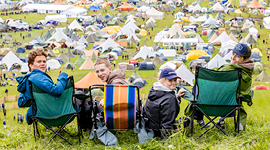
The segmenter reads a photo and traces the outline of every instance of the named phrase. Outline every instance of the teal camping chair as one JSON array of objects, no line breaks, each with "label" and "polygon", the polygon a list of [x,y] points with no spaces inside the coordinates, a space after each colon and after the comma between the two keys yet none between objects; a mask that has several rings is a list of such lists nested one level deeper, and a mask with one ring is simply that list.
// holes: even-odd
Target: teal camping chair
[{"label": "teal camping chair", "polygon": [[[192,103],[193,112],[195,108],[196,109],[204,114],[208,118],[210,122],[199,129],[202,129],[210,123],[214,123],[212,127],[208,129],[199,136],[200,137],[211,129],[215,127],[221,130],[224,134],[229,135],[218,125],[220,121],[214,122],[215,119],[220,116],[225,118],[230,116],[237,112],[237,122],[234,114],[235,135],[237,130],[239,134],[240,114],[240,108],[242,104],[240,98],[241,100],[240,92],[241,70],[223,71],[219,71],[211,70],[204,68],[200,67],[196,67],[195,77],[194,94],[194,99]],[[194,113],[191,114],[191,136],[193,133]],[[211,115],[214,118],[210,118]]]},{"label": "teal camping chair", "polygon": [[[70,143],[66,138],[59,134],[60,131],[63,131],[67,133],[71,136],[72,136],[70,133],[65,130],[64,129],[66,125],[73,121],[75,117],[77,117],[79,112],[73,107],[72,99],[74,94],[74,83],[73,76],[68,77],[68,81],[64,91],[59,98],[50,95],[47,93],[43,91],[33,84],[31,82],[29,83],[32,96],[32,104],[36,106],[36,115],[32,115],[35,141],[36,139],[36,132],[39,136],[37,125],[38,122],[53,132],[54,132],[54,134],[49,141],[49,142],[57,135],[63,139],[67,142],[72,145],[71,141]],[[80,144],[80,137],[81,131],[78,120],[77,118],[78,132],[79,142]],[[58,129],[53,131],[52,127],[58,127]],[[32,114],[35,114],[33,109],[31,110],[33,110]]]}]

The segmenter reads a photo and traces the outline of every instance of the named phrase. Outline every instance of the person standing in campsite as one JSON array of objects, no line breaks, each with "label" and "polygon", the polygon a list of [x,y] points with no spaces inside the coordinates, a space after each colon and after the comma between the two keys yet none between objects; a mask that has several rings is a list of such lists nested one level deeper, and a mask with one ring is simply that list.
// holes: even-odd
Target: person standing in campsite
[{"label": "person standing in campsite", "polygon": [[[31,94],[29,86],[29,81],[30,81],[35,85],[39,87],[42,90],[53,96],[58,97],[62,94],[64,90],[67,83],[68,74],[67,76],[67,74],[63,72],[59,74],[56,85],[50,76],[46,73],[45,72],[47,67],[47,63],[46,58],[48,55],[43,50],[38,48],[31,51],[28,55],[28,65],[30,73],[27,74],[23,77],[17,77],[16,79],[18,83],[17,89],[20,93],[18,100],[18,106],[21,107],[29,107],[28,105],[26,106],[25,105],[29,100],[31,98]],[[26,114],[26,120],[29,125],[33,123],[31,118],[36,112],[36,108],[35,104],[31,105]],[[32,108],[34,112],[34,114],[33,114],[32,114]]]},{"label": "person standing in campsite", "polygon": [[6,121],[3,121],[3,124],[5,130],[6,128]]},{"label": "person standing in campsite", "polygon": [[20,119],[19,121],[20,117],[20,115],[17,111],[17,123],[19,123]]},{"label": "person standing in campsite", "polygon": [[[104,82],[106,82],[108,84],[115,84],[126,85],[131,84],[127,81],[129,80],[126,80],[125,73],[123,70],[119,69],[112,70],[111,64],[110,63],[108,59],[109,58],[101,57],[97,59],[94,65],[97,76]],[[104,101],[100,101],[100,106],[103,106]]]},{"label": "person standing in campsite", "polygon": [[14,121],[16,118],[16,114],[14,112],[14,119],[13,117]]},{"label": "person standing in campsite", "polygon": [[3,112],[5,119],[6,117],[6,108],[3,108]]}]

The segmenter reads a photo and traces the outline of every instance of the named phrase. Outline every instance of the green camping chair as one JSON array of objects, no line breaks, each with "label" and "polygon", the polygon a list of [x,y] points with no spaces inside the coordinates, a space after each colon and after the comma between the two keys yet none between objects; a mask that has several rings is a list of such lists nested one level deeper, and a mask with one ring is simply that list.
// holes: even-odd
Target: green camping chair
[{"label": "green camping chair", "polygon": [[[194,99],[192,103],[193,112],[195,108],[196,109],[204,114],[209,120],[209,122],[199,129],[202,129],[210,123],[214,123],[212,127],[208,129],[199,136],[200,137],[207,132],[215,127],[221,130],[224,134],[228,136],[228,135],[218,124],[223,120],[217,121],[219,122],[214,122],[215,119],[220,116],[225,118],[230,116],[237,112],[237,122],[234,114],[235,136],[237,131],[239,134],[240,114],[240,109],[242,104],[240,98],[241,100],[240,92],[241,70],[225,71],[219,71],[211,70],[200,67],[196,67],[195,77],[194,94]],[[191,136],[193,133],[194,113],[191,114]],[[214,118],[210,118],[211,115]]]},{"label": "green camping chair", "polygon": [[[49,142],[57,135],[63,139],[67,142],[72,145],[71,141],[70,143],[66,138],[59,134],[60,131],[63,131],[67,133],[71,136],[72,136],[70,133],[65,130],[64,129],[66,125],[73,121],[75,117],[77,117],[78,113],[79,113],[73,106],[72,100],[74,93],[74,83],[73,76],[68,77],[68,81],[64,91],[60,97],[54,97],[43,91],[29,81],[30,88],[32,97],[32,105],[34,104],[36,105],[36,116],[32,115],[34,133],[35,141],[36,139],[36,132],[39,136],[37,125],[38,122],[53,132],[54,132],[54,134],[49,141]],[[78,132],[79,142],[80,144],[80,139],[81,131],[78,120],[77,118]],[[52,127],[58,127],[58,129],[53,131]],[[32,114],[35,114],[33,111]]]}]

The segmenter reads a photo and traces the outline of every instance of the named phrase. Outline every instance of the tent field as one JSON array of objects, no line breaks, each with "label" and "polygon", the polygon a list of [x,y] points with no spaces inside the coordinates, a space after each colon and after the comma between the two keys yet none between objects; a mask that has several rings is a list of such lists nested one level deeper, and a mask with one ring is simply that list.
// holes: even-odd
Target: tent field
[{"label": "tent field", "polygon": [[[241,131],[236,137],[234,133],[233,118],[226,119],[226,130],[229,136],[225,135],[217,129],[210,130],[207,134],[198,139],[200,131],[196,131],[200,127],[195,124],[195,135],[190,137],[190,128],[181,128],[173,133],[170,138],[162,140],[156,137],[143,144],[139,144],[138,135],[131,131],[112,132],[117,137],[119,145],[114,147],[104,146],[99,140],[95,146],[94,140],[89,140],[89,130],[85,131],[80,145],[76,138],[67,137],[75,146],[71,146],[58,137],[48,143],[51,133],[41,126],[37,126],[42,134],[36,142],[33,133],[33,126],[28,126],[26,121],[17,124],[17,118],[13,119],[17,113],[25,115],[28,108],[17,108],[17,99],[9,98],[19,96],[16,81],[6,80],[10,85],[0,86],[0,105],[4,100],[6,95],[4,90],[8,89],[9,100],[5,102],[7,108],[7,118],[4,117],[1,108],[0,115],[0,149],[269,149],[270,129],[270,110],[268,105],[270,97],[269,90],[256,90],[256,86],[265,86],[270,87],[270,60],[266,58],[270,54],[270,45],[262,42],[266,39],[270,40],[270,18],[261,13],[251,13],[246,7],[244,11],[238,7],[241,0],[229,0],[232,6],[236,5],[240,11],[232,12],[218,16],[218,12],[222,11],[220,5],[209,13],[184,13],[186,16],[179,12],[185,8],[174,5],[159,6],[160,2],[138,8],[138,4],[143,1],[138,0],[136,5],[132,3],[125,3],[123,8],[121,4],[113,3],[113,9],[109,4],[97,1],[93,5],[87,4],[76,4],[72,9],[83,8],[88,12],[83,16],[68,15],[73,11],[67,11],[66,17],[60,18],[56,26],[46,28],[43,24],[44,29],[34,29],[30,31],[2,32],[0,34],[8,34],[12,39],[0,49],[0,56],[6,63],[6,67],[1,69],[1,73],[11,77],[11,72],[6,72],[14,62],[23,66],[23,74],[28,70],[27,65],[21,61],[30,51],[28,47],[32,48],[42,47],[46,50],[46,43],[55,43],[50,51],[50,72],[47,72],[56,83],[60,71],[74,77],[75,88],[88,88],[90,83],[103,83],[95,75],[93,65],[98,57],[110,57],[113,69],[117,69],[119,62],[125,68],[124,62],[129,64],[131,60],[140,62],[135,71],[141,78],[147,82],[140,90],[140,95],[146,102],[149,90],[158,79],[158,73],[161,67],[172,67],[183,80],[192,85],[192,81],[195,70],[189,67],[198,64],[202,61],[211,69],[215,69],[223,64],[227,64],[231,54],[228,50],[241,40],[235,36],[246,22],[238,27],[233,27],[225,22],[236,17],[241,17],[245,19],[252,18],[255,24],[244,30],[248,31],[240,34],[243,38],[241,42],[252,42],[254,61],[256,60],[256,72],[252,76],[252,87],[254,91],[253,104],[250,108],[246,103],[243,104],[248,115],[246,131]],[[40,10],[40,13],[29,13],[15,14],[16,10],[7,10],[15,13],[11,15],[1,15],[2,20],[13,19],[20,19],[24,22],[35,25],[43,20],[50,19],[49,15],[60,15],[55,13],[46,13],[46,10]],[[187,8],[203,11],[206,7],[211,8],[214,1],[201,1],[199,6]],[[112,19],[115,25],[102,27],[102,23],[93,25],[111,15],[118,18]],[[91,25],[84,28],[79,18],[87,20],[87,16],[95,16],[100,18],[96,22],[86,21]],[[183,117],[185,109],[189,102],[182,98],[180,106],[180,112],[177,118]],[[206,20],[210,17],[210,23],[201,27],[202,22],[191,22],[189,18],[197,19],[204,15],[201,19]],[[67,130],[74,134],[77,129],[77,120],[69,123]],[[180,49],[176,50],[175,46],[188,48],[190,52],[184,56],[184,52]],[[126,69],[126,80],[134,74],[134,70]],[[217,17],[224,20],[222,26],[214,25]],[[19,69],[12,70],[18,77],[23,75]],[[148,16],[148,20],[139,17],[133,18],[139,14]],[[186,32],[174,22],[178,22],[188,30]],[[195,0],[182,1],[191,6]],[[2,126],[5,119],[7,126],[7,130]],[[150,9],[152,5],[156,5],[157,10]],[[252,35],[258,32],[261,38]],[[15,40],[21,45],[12,45]],[[185,43],[177,42],[181,37]],[[191,92],[193,87],[189,85],[187,87]],[[5,41],[1,37],[0,46]],[[201,51],[190,58],[197,50]],[[44,41],[40,43],[32,43],[40,40]],[[122,40],[126,35],[128,40]],[[196,31],[191,30],[195,25]],[[187,73],[183,74],[178,68]],[[264,24],[266,28],[259,28]],[[128,55],[128,60],[123,56]]]}]

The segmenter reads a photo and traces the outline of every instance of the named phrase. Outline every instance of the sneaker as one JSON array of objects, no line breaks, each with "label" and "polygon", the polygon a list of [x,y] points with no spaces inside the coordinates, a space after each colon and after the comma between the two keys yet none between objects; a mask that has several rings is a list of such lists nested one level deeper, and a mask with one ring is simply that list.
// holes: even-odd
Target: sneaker
[{"label": "sneaker", "polygon": [[208,123],[205,127],[205,123],[204,120],[197,120],[197,124],[201,126],[202,128],[204,125],[204,128],[209,128],[210,126]]},{"label": "sneaker", "polygon": [[223,129],[225,129],[225,121],[221,121],[218,123],[216,124],[221,127]]}]

